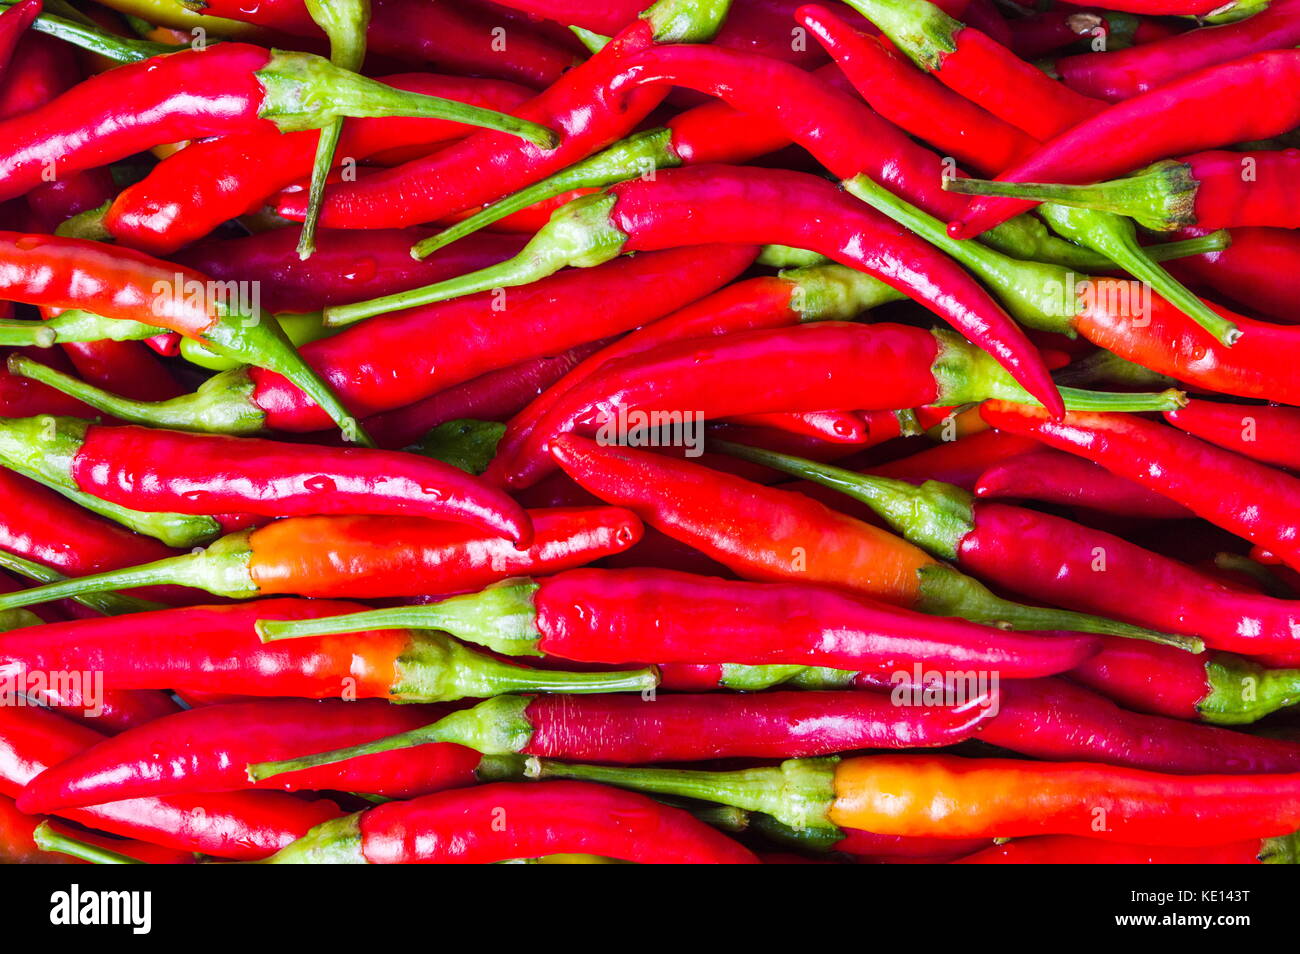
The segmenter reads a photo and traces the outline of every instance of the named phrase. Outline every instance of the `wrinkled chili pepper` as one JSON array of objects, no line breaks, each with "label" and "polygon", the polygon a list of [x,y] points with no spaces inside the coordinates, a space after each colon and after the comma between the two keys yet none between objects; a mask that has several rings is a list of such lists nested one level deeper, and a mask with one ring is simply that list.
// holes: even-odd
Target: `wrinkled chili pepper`
[{"label": "wrinkled chili pepper", "polygon": [[1048,450],[1040,450],[1011,458],[986,470],[972,487],[976,495],[983,498],[1022,498],[1086,509],[1108,514],[1136,519],[1189,519],[1194,515],[1184,507],[1157,493],[1074,456]]},{"label": "wrinkled chili pepper", "polygon": [[1300,471],[1300,409],[1288,407],[1233,404],[1197,399],[1176,411],[1166,413],[1166,419],[1185,432],[1237,453],[1273,465]]}]

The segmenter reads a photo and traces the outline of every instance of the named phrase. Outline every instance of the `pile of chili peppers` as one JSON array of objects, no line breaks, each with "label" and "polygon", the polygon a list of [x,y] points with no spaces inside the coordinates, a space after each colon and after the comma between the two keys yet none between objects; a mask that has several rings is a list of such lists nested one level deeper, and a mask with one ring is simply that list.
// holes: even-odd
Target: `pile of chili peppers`
[{"label": "pile of chili peppers", "polygon": [[1300,862],[1300,76],[1300,0],[995,4],[986,0],[665,0],[638,2],[375,0],[0,0],[0,825],[0,862],[121,864],[702,863],[1247,864]]}]

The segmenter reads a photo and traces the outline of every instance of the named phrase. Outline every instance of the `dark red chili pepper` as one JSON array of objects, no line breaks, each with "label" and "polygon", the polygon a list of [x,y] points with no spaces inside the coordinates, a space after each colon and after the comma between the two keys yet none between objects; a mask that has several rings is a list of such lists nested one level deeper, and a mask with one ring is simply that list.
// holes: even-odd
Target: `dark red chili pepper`
[{"label": "dark red chili pepper", "polygon": [[831,442],[857,445],[865,442],[867,435],[867,425],[858,412],[844,411],[805,411],[801,412],[768,412],[737,415],[726,419],[728,423],[754,427],[775,429],[802,436],[817,438]]},{"label": "dark red chili pepper", "polygon": [[[371,742],[247,766],[249,779],[261,780],[372,755],[450,742],[490,755],[520,755],[591,760],[619,764],[701,761],[722,758],[779,758],[823,755],[849,750],[935,747],[954,744],[970,737],[989,714],[984,696],[962,706],[896,706],[886,694],[855,692],[776,692],[753,694],[664,695],[646,699],[636,696],[501,696],[423,726]],[[407,756],[420,761],[421,751]]]},{"label": "dark red chili pepper", "polygon": [[896,605],[983,622],[1006,621],[1020,629],[1069,630],[1150,637],[1157,634],[1120,626],[1106,620],[1003,602],[976,581],[942,565],[915,546],[879,528],[837,512],[802,494],[763,486],[686,461],[620,447],[603,446],[569,434],[553,443],[552,454],[571,477],[605,501],[616,500],[640,514],[645,522],[714,559],[743,577],[756,580],[812,582],[866,594]]},{"label": "dark red chili pepper", "polygon": [[871,466],[871,472],[877,476],[919,484],[929,480],[943,481],[969,490],[974,488],[982,474],[1001,463],[1043,449],[1037,441],[1014,434],[989,429],[951,440],[944,440],[914,454],[881,464]]},{"label": "dark red chili pepper", "polygon": [[1263,864],[1294,864],[1300,855],[1292,835],[1189,848],[1108,843],[1088,838],[1065,835],[1050,835],[1028,838],[1018,838],[986,849],[953,862],[957,864],[1032,864],[1041,865],[1064,864],[1101,864],[1114,865],[1153,864],[1176,865]]},{"label": "dark red chili pepper", "polygon": [[[583,197],[556,213],[516,260],[456,280],[364,303],[327,309],[326,322],[338,324],[387,311],[499,287],[527,284],[569,265],[589,267],[628,251],[643,251],[701,244],[714,240],[778,242],[823,253],[845,265],[865,271],[923,303],[991,354],[1036,398],[1052,409],[1062,405],[1040,356],[1015,323],[969,276],[907,231],[891,225],[822,179],[795,172],[723,166],[699,166],[659,172],[654,178],[619,183],[605,194]],[[805,214],[795,219],[780,213],[784,203],[797,203]]]},{"label": "dark red chili pepper", "polygon": [[1300,634],[1300,613],[1295,602],[1228,587],[1180,563],[1106,533],[1045,513],[973,498],[961,489],[931,480],[918,488],[902,482],[733,445],[728,451],[786,472],[833,486],[874,508],[893,528],[1000,587],[1058,605],[1134,621],[1159,631],[1199,637],[1212,647],[1251,654],[1293,651]]},{"label": "dark red chili pepper", "polygon": [[[1083,183],[1097,181],[1135,169],[1167,157],[1277,136],[1300,125],[1300,104],[1288,95],[1300,76],[1300,51],[1285,50],[1260,53],[1202,69],[1112,106],[1046,141],[1037,151],[1000,175],[998,181]],[[957,219],[949,223],[949,233],[957,238],[971,238],[1033,206],[1031,201],[977,196]]]},{"label": "dark red chili pepper", "polygon": [[1181,504],[1199,516],[1269,550],[1293,567],[1300,567],[1300,479],[1165,426],[1133,416],[1072,413],[1060,424],[1039,417],[1032,408],[999,402],[982,405],[981,414],[991,425],[1033,437],[1048,445],[1080,455]]},{"label": "dark red chili pepper", "polygon": [[377,701],[327,702],[276,700],[208,706],[170,715],[111,738],[40,774],[19,796],[24,811],[46,813],[131,798],[243,790],[247,788],[344,791],[407,798],[473,783],[480,758],[476,751],[449,744],[425,747],[417,760],[382,755],[334,765],[331,769],[280,775],[271,783],[250,783],[244,766],[252,761],[290,757],[307,749],[359,744],[416,729],[447,713],[446,706],[396,706]]},{"label": "dark red chili pepper", "polygon": [[0,369],[0,415],[19,417],[45,413],[70,416],[95,416],[95,409],[46,385],[31,379],[12,374],[6,369]]},{"label": "dark red chili pepper", "polygon": [[[1106,36],[1109,40],[1111,29],[1104,15],[1096,11],[1086,10],[1071,6],[1058,7],[1014,19],[1006,22],[1012,39],[1008,46],[1021,58],[1030,61],[1054,53],[1087,37]],[[1085,90],[1080,91],[1099,98]]]},{"label": "dark red chili pepper", "polygon": [[1132,98],[1201,68],[1230,61],[1256,52],[1293,47],[1300,43],[1300,5],[1292,0],[1272,0],[1263,9],[1245,19],[1218,26],[1204,27],[1124,50],[1087,53],[1056,59],[1051,69],[1069,87],[1087,96],[1112,102]]},{"label": "dark red chili pepper", "polygon": [[898,53],[889,40],[863,35],[823,6],[804,6],[798,12],[797,21],[812,32],[870,106],[895,125],[921,137],[937,149],[979,169],[1002,171],[1036,148],[1037,140],[919,70]]},{"label": "dark red chili pepper", "polygon": [[1162,495],[1075,456],[1045,449],[1017,456],[993,466],[981,474],[972,488],[976,496],[984,498],[1024,498],[1137,519],[1189,519],[1194,516],[1189,510]]},{"label": "dark red chili pepper", "polygon": [[[396,227],[439,219],[498,198],[579,161],[631,132],[662,100],[667,89],[641,89],[628,96],[616,95],[608,86],[628,56],[657,42],[708,40],[725,15],[730,0],[660,0],[587,61],[562,76],[543,93],[515,111],[521,118],[541,122],[564,132],[558,146],[545,149],[491,132],[477,133],[439,153],[327,191],[321,214],[321,226],[346,228]],[[301,219],[306,214],[306,195],[284,196],[277,209],[282,216]]]},{"label": "dark red chili pepper", "polygon": [[[1171,270],[1182,279],[1210,289],[1251,312],[1289,324],[1296,319],[1294,304],[1300,292],[1300,231],[1263,228],[1244,228],[1230,230],[1230,244],[1226,248],[1170,263]],[[1204,235],[1207,230],[1183,229],[1181,235]]]},{"label": "dark red chili pepper", "polygon": [[[752,864],[758,861],[746,848],[684,811],[635,794],[602,786],[577,783],[532,784],[500,782],[493,784],[385,804],[316,828],[306,837],[272,857],[266,863],[475,864],[577,851],[647,864]],[[509,824],[493,823],[504,814]]]},{"label": "dark red chili pepper", "polygon": [[36,18],[42,11],[42,0],[23,0],[0,12],[0,80],[4,79],[9,63],[20,40]]},{"label": "dark red chili pepper", "polygon": [[1068,678],[1088,686],[1133,710],[1223,725],[1249,724],[1277,710],[1300,703],[1300,671],[1265,667],[1252,659],[1223,652],[1200,658],[1168,647],[1147,644],[1139,646],[1136,641],[1106,640],[1102,651],[1074,669]]},{"label": "dark red chili pepper", "polygon": [[644,9],[644,0],[608,0],[596,5],[568,0],[501,0],[500,5],[565,24],[608,35],[615,33],[637,18]]},{"label": "dark red chili pepper", "polygon": [[532,536],[526,512],[514,500],[448,464],[418,455],[360,448],[330,448],[220,435],[201,435],[139,427],[105,427],[77,419],[44,417],[0,420],[0,460],[36,467],[50,481],[132,509],[197,514],[240,513],[274,517],[332,514],[389,514],[465,523],[528,547]]},{"label": "dark red chili pepper", "polygon": [[[339,816],[339,809],[329,800],[307,801],[292,795],[276,792],[239,792],[170,798],[145,797],[63,812],[63,817],[106,832],[147,841],[168,849],[198,852],[222,858],[252,860],[268,856],[322,822]],[[38,708],[0,705],[0,794],[15,798],[41,772],[104,740],[100,733]]]},{"label": "dark red chili pepper", "polygon": [[[162,256],[205,236],[227,220],[257,210],[267,198],[311,172],[318,134],[313,131],[285,133],[273,129],[226,136],[192,144],[159,164],[141,181],[122,191],[110,204],[103,224],[118,242]],[[473,128],[449,120],[394,117],[345,120],[335,159],[359,161],[396,147],[425,146],[428,153],[436,143],[461,137]],[[527,88],[504,82],[414,73],[384,77],[382,82],[398,89],[445,98],[508,113],[534,94]],[[368,242],[363,254],[372,254]]]},{"label": "dark red chili pepper", "polygon": [[984,741],[1018,753],[1056,762],[1087,761],[1176,774],[1250,774],[1295,772],[1300,764],[1300,743],[1292,743],[1159,716],[1128,712],[1096,693],[1056,678],[1000,683],[995,716],[981,725],[978,736]]},{"label": "dark red chili pepper", "polygon": [[241,598],[289,593],[325,597],[345,595],[357,598],[459,592],[520,574],[556,572],[578,566],[631,547],[640,537],[640,522],[631,512],[613,507],[538,510],[529,514],[534,528],[533,544],[526,550],[516,550],[510,541],[463,525],[414,517],[335,516],[290,518],[222,537],[207,548],[143,565],[86,576],[0,596],[0,609],[131,586],[170,584],[190,585],[218,595]]},{"label": "dark red chili pepper", "polygon": [[666,663],[817,666],[869,672],[883,679],[916,663],[940,669],[997,669],[1005,678],[1027,678],[1066,671],[1096,648],[1093,637],[1008,634],[960,620],[928,616],[855,595],[801,583],[752,583],[692,575],[671,570],[632,569],[628,570],[577,570],[534,581],[514,581],[439,604],[378,609],[345,619],[317,618],[305,623],[260,623],[258,629],[266,640],[394,626],[438,629],[506,654],[542,655],[588,663],[621,663],[645,659]]},{"label": "dark red chili pepper", "polygon": [[1222,447],[1263,462],[1300,471],[1300,409],[1291,407],[1232,404],[1197,399],[1176,411],[1166,413],[1166,419],[1185,432]]},{"label": "dark red chili pepper", "polygon": [[[485,294],[383,318],[303,347],[303,359],[327,378],[357,413],[368,414],[403,406],[494,370],[624,332],[670,312],[724,285],[751,264],[758,249],[752,246],[727,245],[686,248],[620,259],[590,272],[572,271],[501,294]],[[248,433],[265,429],[313,431],[328,426],[329,418],[285,376],[253,368],[227,372],[206,382],[198,393],[155,405],[126,401],[24,362],[25,372],[88,399],[87,403],[126,421],[180,429]]]}]

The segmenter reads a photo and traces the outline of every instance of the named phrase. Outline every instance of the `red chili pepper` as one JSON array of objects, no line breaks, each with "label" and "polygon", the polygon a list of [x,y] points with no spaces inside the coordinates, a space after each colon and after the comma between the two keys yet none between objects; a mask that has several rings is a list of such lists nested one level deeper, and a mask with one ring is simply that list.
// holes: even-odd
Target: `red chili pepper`
[{"label": "red chili pepper", "polygon": [[967,489],[973,489],[982,475],[998,464],[1042,449],[1037,441],[1017,435],[989,429],[950,441],[944,439],[934,446],[899,459],[870,467],[874,475],[919,484],[929,480],[938,480]]},{"label": "red chili pepper", "polygon": [[597,5],[566,0],[501,0],[499,5],[531,14],[565,24],[604,34],[615,33],[637,18],[644,9],[644,0],[609,0]]},{"label": "red chili pepper", "polygon": [[922,138],[941,151],[979,169],[1002,171],[1033,150],[1037,140],[926,75],[904,59],[889,40],[863,35],[823,6],[804,6],[797,13],[798,22],[812,32],[870,106],[895,125]]},{"label": "red chili pepper", "polygon": [[0,12],[0,81],[5,78],[7,69],[19,41],[42,10],[42,0],[23,0]]},{"label": "red chili pepper", "polygon": [[[266,863],[478,864],[572,852],[580,852],[650,864],[757,864],[754,854],[685,811],[634,794],[596,785],[561,783],[541,785],[501,782],[469,789],[435,794],[405,802],[391,802],[319,827],[304,838],[269,859]],[[508,824],[493,823],[502,816],[510,820]]]},{"label": "red chili pepper", "polygon": [[12,374],[5,369],[0,369],[0,415],[19,417],[45,413],[70,416],[95,416],[95,409],[48,386],[37,381]]},{"label": "red chili pepper", "polygon": [[994,717],[980,725],[979,736],[983,741],[1020,754],[1057,762],[1088,761],[1176,774],[1250,774],[1295,772],[1300,764],[1300,744],[1261,737],[1159,716],[1129,712],[1089,690],[1058,679],[1042,679],[1000,683]]},{"label": "red chili pepper", "polygon": [[1300,43],[1300,5],[1291,0],[1273,0],[1267,6],[1243,20],[1218,26],[1205,27],[1165,38],[1126,50],[1087,53],[1057,59],[1052,65],[1053,72],[1069,87],[1087,96],[1113,102],[1134,97],[1201,68],[1230,61],[1257,52],[1292,47]]},{"label": "red chili pepper", "polygon": [[34,467],[56,486],[68,486],[106,501],[139,510],[199,514],[239,513],[273,517],[333,514],[388,514],[452,521],[510,539],[523,548],[530,544],[532,536],[527,513],[513,500],[453,466],[419,455],[359,448],[330,448],[220,435],[201,435],[139,427],[104,427],[77,419],[42,417],[0,420],[0,460]]},{"label": "red chili pepper", "polygon": [[[1287,834],[1300,828],[1300,774],[1175,776],[1122,767],[1077,762],[1051,763],[1001,759],[899,754],[844,759],[790,760],[777,767],[721,772],[567,764],[543,760],[533,768],[538,778],[578,778],[660,794],[685,795],[770,814],[791,827],[867,830],[884,835],[965,838],[1065,834],[1129,843],[1195,846]],[[1096,825],[1100,812],[1107,826]]]},{"label": "red chili pepper", "polygon": [[983,405],[980,413],[991,425],[1034,437],[1048,445],[1080,455],[1181,504],[1199,516],[1268,549],[1294,568],[1300,564],[1300,479],[1156,423],[1128,415],[1071,414],[1059,424],[1040,417],[1032,408],[998,402]]},{"label": "red chili pepper", "polygon": [[[486,294],[384,318],[303,347],[303,359],[333,384],[357,413],[368,414],[402,406],[494,370],[626,331],[683,306],[731,280],[752,262],[757,250],[752,246],[725,245],[687,248],[621,259],[589,272],[568,272],[503,294]],[[98,409],[133,422],[180,429],[248,433],[266,428],[307,432],[327,426],[329,419],[299,388],[278,373],[242,368],[208,380],[198,393],[155,405],[126,401],[53,374],[29,362],[18,362],[24,373],[76,394]]]},{"label": "red chili pepper", "polygon": [[[195,143],[160,163],[141,181],[120,192],[108,209],[102,223],[119,243],[163,256],[208,234],[226,220],[258,210],[267,198],[311,172],[318,136],[313,130],[286,134],[276,130],[262,130]],[[422,145],[428,153],[436,143],[464,136],[472,127],[441,119],[395,117],[346,120],[335,154],[337,161],[367,159],[385,150]],[[416,73],[386,77],[381,81],[398,89],[446,98],[489,109],[509,112],[533,95],[528,89],[506,82]]]},{"label": "red chili pepper", "polygon": [[622,663],[646,659],[661,663],[815,666],[870,672],[886,682],[897,670],[919,663],[930,669],[996,669],[1006,678],[1028,678],[1066,671],[1091,654],[1097,645],[1091,636],[1010,635],[960,620],[927,616],[862,597],[803,583],[753,583],[690,575],[673,570],[637,569],[623,570],[577,570],[534,581],[514,581],[439,604],[372,610],[350,619],[317,618],[304,623],[261,623],[257,629],[267,640],[395,626],[438,629],[506,654],[542,655],[587,663]]},{"label": "red chili pepper", "polygon": [[[279,792],[238,792],[173,798],[148,797],[65,811],[62,817],[113,834],[145,840],[162,847],[239,860],[252,860],[270,855],[320,823],[340,815],[336,805],[325,799],[310,801]],[[0,706],[0,794],[15,798],[39,773],[101,742],[104,737],[96,731],[34,707]]]},{"label": "red chili pepper", "polygon": [[170,584],[191,585],[217,595],[240,598],[289,593],[325,597],[346,595],[354,598],[450,593],[476,588],[518,574],[559,572],[629,548],[640,536],[640,520],[621,508],[595,507],[530,512],[535,533],[531,547],[518,551],[508,540],[463,525],[414,517],[335,516],[291,518],[223,537],[205,549],[134,567],[91,575],[0,596],[0,609],[131,586]]},{"label": "red chili pepper", "polygon": [[1166,413],[1166,419],[1183,431],[1224,448],[1260,461],[1293,470],[1300,470],[1300,408],[1234,404],[1195,399],[1176,411]]},{"label": "red chili pepper", "polygon": [[1294,864],[1298,854],[1293,835],[1190,848],[1120,844],[1067,835],[1049,835],[1030,838],[1018,838],[952,862],[956,864],[1108,864],[1218,865],[1223,864]]},{"label": "red chili pepper", "polygon": [[1048,450],[1040,450],[1011,458],[986,470],[971,489],[980,498],[1023,498],[1136,519],[1191,519],[1194,515],[1184,507],[1127,479],[1114,475],[1100,466],[1070,455]]},{"label": "red chili pepper", "polygon": [[[1114,105],[1045,142],[1039,150],[1000,175],[998,181],[1079,183],[1098,181],[1168,157],[1276,136],[1300,125],[1300,104],[1288,96],[1300,76],[1300,52],[1286,50],[1259,53],[1193,72],[1136,97]],[[953,238],[972,238],[1035,204],[1022,200],[976,197],[948,228]]]},{"label": "red chili pepper", "polygon": [[[1294,303],[1300,291],[1300,231],[1262,228],[1245,228],[1230,230],[1230,244],[1225,248],[1171,263],[1171,270],[1184,280],[1208,288],[1256,314],[1288,324],[1296,319]],[[1208,230],[1183,229],[1181,235],[1204,235]]]},{"label": "red chili pepper", "polygon": [[[1075,44],[1083,38],[1104,36],[1110,39],[1111,29],[1103,13],[1070,6],[1065,6],[1034,13],[1008,21],[1007,25],[1011,36],[1010,48],[1023,59],[1031,61]],[[1085,89],[1079,92],[1099,98]]]},{"label": "red chili pepper", "polygon": [[744,414],[727,418],[727,422],[747,426],[775,429],[802,436],[817,438],[831,442],[846,444],[863,444],[867,437],[867,424],[857,412],[845,411],[805,411],[801,412],[775,412]]},{"label": "red chili pepper", "polygon": [[[545,149],[491,132],[480,132],[436,154],[327,191],[320,221],[323,227],[354,228],[396,227],[439,219],[498,198],[579,161],[631,132],[662,101],[667,89],[639,90],[628,96],[617,95],[608,87],[628,56],[657,42],[705,40],[713,35],[728,6],[728,0],[661,0],[587,61],[562,76],[543,93],[515,111],[519,116],[564,131],[559,146]],[[283,197],[277,209],[281,216],[300,220],[306,213],[306,194]]]},{"label": "red chili pepper", "polygon": [[167,716],[106,740],[42,773],[18,796],[24,811],[46,813],[132,798],[245,790],[249,788],[344,791],[407,798],[473,783],[480,756],[472,750],[450,744],[425,747],[417,760],[383,755],[358,759],[323,770],[280,775],[270,783],[249,782],[244,765],[255,760],[286,758],[307,749],[359,744],[417,728],[447,712],[446,706],[396,706],[377,701],[325,702],[278,700],[206,706]]},{"label": "red chili pepper", "polygon": [[[39,847],[33,835],[43,819],[20,812],[12,798],[0,795],[0,864],[72,864],[85,863],[78,858],[60,852],[53,848],[45,849]],[[83,831],[73,831],[61,825],[56,826],[47,821],[43,823],[52,828],[57,836],[70,837],[97,848],[116,852],[148,864],[188,864],[194,861],[193,855],[187,852],[166,849],[141,841],[109,837]]]},{"label": "red chili pepper", "polygon": [[33,702],[58,712],[64,717],[86,724],[107,735],[112,735],[176,712],[180,709],[168,694],[160,691],[104,689],[100,691],[76,680],[61,684],[55,679],[25,685],[25,693]]}]

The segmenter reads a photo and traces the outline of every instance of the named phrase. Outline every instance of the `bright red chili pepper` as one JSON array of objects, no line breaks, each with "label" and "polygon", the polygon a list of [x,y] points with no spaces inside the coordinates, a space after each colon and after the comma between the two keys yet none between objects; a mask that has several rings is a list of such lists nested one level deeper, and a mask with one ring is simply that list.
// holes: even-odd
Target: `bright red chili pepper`
[{"label": "bright red chili pepper", "polygon": [[1023,498],[1136,519],[1191,519],[1193,513],[1162,495],[1124,478],[1116,476],[1099,466],[1071,455],[1044,449],[1014,457],[993,466],[980,475],[971,489],[980,498]]},{"label": "bright red chili pepper", "polygon": [[[1040,149],[1000,175],[998,181],[1079,183],[1097,181],[1135,169],[1164,158],[1279,135],[1300,125],[1300,104],[1288,95],[1300,77],[1300,51],[1287,50],[1259,53],[1193,72],[1131,99],[1118,103],[1044,142]],[[1029,201],[977,196],[947,228],[955,238],[971,238],[1034,205]]]},{"label": "bright red chili pepper", "polygon": [[1125,50],[1087,53],[1057,59],[1052,65],[1053,72],[1069,87],[1087,96],[1114,102],[1134,97],[1201,68],[1229,61],[1257,52],[1292,47],[1300,43],[1300,5],[1293,0],[1272,0],[1263,9],[1245,19],[1223,25],[1206,27],[1171,36]]},{"label": "bright red chili pepper", "polygon": [[[54,850],[42,850],[33,838],[36,827],[42,823],[42,819],[19,811],[13,799],[0,795],[0,864],[72,864],[85,863],[74,857]],[[75,838],[94,847],[121,853],[148,864],[187,864],[195,861],[192,853],[166,849],[142,841],[109,837],[79,830],[75,832],[61,825],[51,825],[58,835]]]},{"label": "bright red chili pepper", "polygon": [[[1244,228],[1230,230],[1230,244],[1226,248],[1170,263],[1171,270],[1182,279],[1207,288],[1255,314],[1263,315],[1273,320],[1291,324],[1297,317],[1293,304],[1300,293],[1300,231],[1263,228]],[[1209,230],[1183,229],[1179,235],[1204,235]]]},{"label": "bright red chili pepper", "polygon": [[[317,828],[307,836],[271,858],[267,863],[476,864],[578,851],[647,864],[754,864],[758,860],[744,847],[684,811],[635,794],[597,785],[566,783],[540,785],[502,782],[381,805]],[[494,824],[503,812],[510,824]]]},{"label": "bright red chili pepper", "polygon": [[274,782],[250,783],[244,767],[249,762],[290,757],[308,749],[360,744],[418,728],[447,713],[447,707],[410,705],[398,706],[379,701],[323,702],[275,700],[207,706],[173,714],[113,737],[42,773],[18,796],[24,811],[46,813],[131,798],[243,790],[247,788],[344,791],[407,798],[473,783],[480,756],[473,750],[450,744],[425,747],[417,760],[381,755],[358,759],[323,770],[279,775]]},{"label": "bright red chili pepper", "polygon": [[132,509],[197,514],[240,513],[274,517],[334,514],[387,514],[452,521],[504,536],[524,548],[532,541],[527,513],[513,500],[453,466],[419,455],[360,448],[329,448],[223,435],[202,435],[140,427],[105,427],[77,419],[42,417],[0,420],[0,460],[34,466],[48,480]]},{"label": "bright red chili pepper", "polygon": [[57,680],[46,680],[44,685],[27,684],[24,693],[36,703],[58,712],[65,717],[86,724],[107,735],[112,735],[178,711],[179,707],[166,692],[147,690],[122,690],[105,688],[99,691],[90,686],[72,681],[63,684]]},{"label": "bright red chili pepper", "polygon": [[1269,550],[1294,568],[1300,565],[1300,479],[1165,426],[1130,415],[1071,413],[1060,424],[1039,417],[1032,408],[998,402],[983,405],[980,413],[991,425],[1030,436],[1052,446],[1084,457],[1180,503],[1199,516]]},{"label": "bright red chili pepper", "polygon": [[768,412],[737,415],[728,418],[726,422],[746,426],[774,429],[806,437],[816,438],[830,442],[846,444],[863,444],[867,437],[867,425],[858,412],[844,411],[805,411],[801,412]]},{"label": "bright red chili pepper", "polygon": [[[64,812],[62,817],[113,834],[148,841],[164,848],[208,854],[220,858],[251,860],[268,856],[322,822],[340,815],[337,807],[327,799],[308,801],[280,792],[237,792],[173,798],[138,798]],[[38,708],[0,705],[0,794],[14,798],[39,773],[104,740],[100,733]]]},{"label": "bright red chili pepper", "polygon": [[45,413],[72,416],[95,416],[95,409],[46,385],[31,379],[12,374],[5,369],[0,369],[0,415],[19,417]]},{"label": "bright red chili pepper", "polygon": [[632,546],[640,537],[640,521],[628,511],[613,506],[535,511],[529,514],[534,528],[533,544],[526,550],[516,550],[510,541],[464,525],[415,517],[336,516],[291,518],[226,536],[202,550],[138,566],[59,582],[0,597],[0,608],[131,586],[169,584],[192,585],[218,595],[239,598],[281,594],[327,597],[345,595],[357,598],[451,593],[476,588],[514,575],[553,572],[576,567]]},{"label": "bright red chili pepper", "polygon": [[1294,836],[1254,839],[1226,844],[1188,848],[1165,846],[1150,846],[1103,842],[1092,839],[1066,835],[1049,835],[1029,838],[1018,838],[952,862],[956,864],[1108,864],[1216,865],[1221,864],[1294,864],[1297,855]]},{"label": "bright red chili pepper", "polygon": [[622,664],[634,660],[674,663],[817,666],[869,672],[886,681],[893,673],[916,663],[940,669],[996,669],[1006,678],[1027,678],[1062,672],[1089,656],[1097,645],[1093,637],[1006,633],[956,619],[927,616],[860,596],[802,583],[754,583],[691,575],[673,570],[637,569],[621,570],[575,570],[535,581],[513,581],[439,604],[373,610],[352,619],[321,618],[298,624],[260,623],[258,630],[267,640],[393,626],[439,629],[505,654],[543,655],[580,662]]},{"label": "bright red chili pepper", "polygon": [[1182,430],[1214,444],[1260,461],[1293,470],[1300,470],[1300,408],[1235,404],[1196,399],[1176,411],[1166,413],[1166,419]]},{"label": "bright red chili pepper", "polygon": [[967,489],[973,489],[981,475],[997,464],[1042,449],[1037,441],[1012,434],[989,429],[950,440],[944,440],[914,454],[881,464],[870,466],[874,475],[920,484],[927,480],[938,480]]}]

